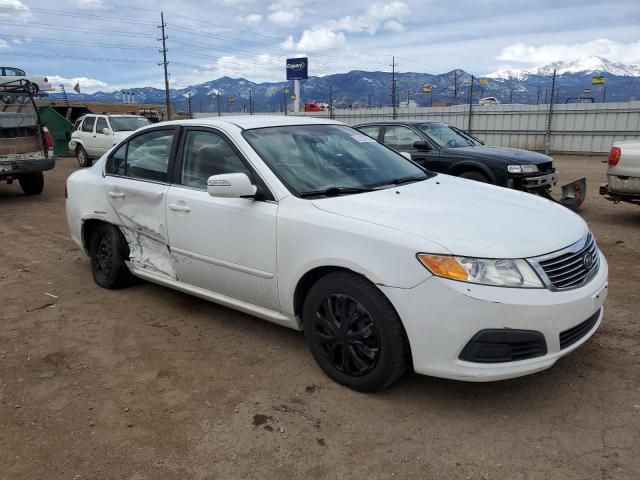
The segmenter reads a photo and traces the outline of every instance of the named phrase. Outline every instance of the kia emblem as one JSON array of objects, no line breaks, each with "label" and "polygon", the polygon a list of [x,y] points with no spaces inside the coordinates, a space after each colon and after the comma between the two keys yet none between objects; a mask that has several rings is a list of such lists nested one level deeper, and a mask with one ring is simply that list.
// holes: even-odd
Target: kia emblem
[{"label": "kia emblem", "polygon": [[583,259],[583,263],[584,267],[588,270],[590,270],[594,263],[594,259],[592,255],[589,253],[588,253],[584,255]]}]

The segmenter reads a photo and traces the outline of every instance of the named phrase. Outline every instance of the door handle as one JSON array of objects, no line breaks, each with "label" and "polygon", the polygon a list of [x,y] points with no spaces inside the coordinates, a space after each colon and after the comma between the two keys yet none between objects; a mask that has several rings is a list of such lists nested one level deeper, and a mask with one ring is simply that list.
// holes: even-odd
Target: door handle
[{"label": "door handle", "polygon": [[118,199],[120,199],[125,198],[126,194],[122,192],[113,191],[109,191],[108,194],[111,198]]},{"label": "door handle", "polygon": [[171,210],[179,212],[188,212],[191,210],[188,206],[180,204],[170,204],[168,205]]}]

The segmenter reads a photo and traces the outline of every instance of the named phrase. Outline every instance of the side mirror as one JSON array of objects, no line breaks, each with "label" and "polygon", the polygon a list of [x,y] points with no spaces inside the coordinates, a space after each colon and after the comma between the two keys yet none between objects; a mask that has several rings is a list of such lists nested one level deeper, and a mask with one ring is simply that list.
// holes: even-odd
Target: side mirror
[{"label": "side mirror", "polygon": [[410,160],[412,159],[411,154],[407,152],[400,152],[400,156],[401,155],[407,159]]},{"label": "side mirror", "polygon": [[106,135],[110,135],[111,132],[110,131],[108,128],[103,128],[102,130],[102,134]]},{"label": "side mirror", "polygon": [[427,141],[423,140],[418,140],[413,143],[413,145],[414,149],[418,150],[427,151],[431,150],[431,148]]},{"label": "side mirror", "polygon": [[208,178],[207,183],[207,192],[213,197],[236,198],[252,198],[256,195],[257,187],[252,184],[248,176],[243,173],[231,173],[227,174],[214,175]]}]

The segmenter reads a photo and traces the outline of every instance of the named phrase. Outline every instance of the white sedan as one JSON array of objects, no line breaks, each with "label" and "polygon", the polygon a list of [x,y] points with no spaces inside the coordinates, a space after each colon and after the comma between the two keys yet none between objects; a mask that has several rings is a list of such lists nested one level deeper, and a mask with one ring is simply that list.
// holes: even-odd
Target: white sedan
[{"label": "white sedan", "polygon": [[36,75],[27,74],[25,71],[14,67],[6,67],[0,66],[0,84],[10,82],[14,82],[18,80],[25,80],[30,81],[32,93],[36,94],[42,91],[48,91],[53,90],[52,86],[47,77]]},{"label": "white sedan", "polygon": [[608,265],[583,219],[562,206],[525,193],[424,171],[406,158],[340,122],[296,117],[243,116],[168,122],[141,129],[102,156],[92,168],[75,172],[68,178],[66,209],[72,239],[88,253],[95,282],[105,288],[124,287],[133,275],[302,331],[317,363],[335,381],[361,391],[379,390],[391,384],[412,366],[417,373],[469,381],[501,380],[540,371],[585,342],[600,326],[607,289]]}]

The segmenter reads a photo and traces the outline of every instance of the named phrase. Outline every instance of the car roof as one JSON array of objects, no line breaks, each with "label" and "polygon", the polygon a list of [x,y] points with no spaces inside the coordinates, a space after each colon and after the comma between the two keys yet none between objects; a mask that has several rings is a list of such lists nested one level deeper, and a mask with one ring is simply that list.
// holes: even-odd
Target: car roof
[{"label": "car roof", "polygon": [[354,127],[372,125],[385,125],[392,124],[405,125],[442,124],[446,122],[432,121],[418,120],[414,120],[408,119],[410,120],[385,120],[366,122],[361,123],[354,125]]},{"label": "car roof", "polygon": [[342,122],[314,117],[263,115],[244,115],[240,116],[223,116],[219,117],[215,116],[211,117],[195,119],[178,120],[162,122],[162,125],[203,126],[222,127],[230,125],[234,125],[244,130],[248,129],[269,127],[302,125],[327,124],[344,125]]}]

